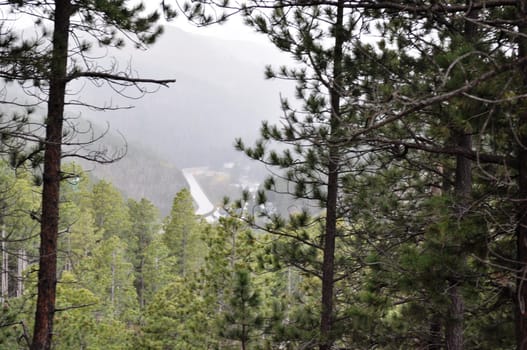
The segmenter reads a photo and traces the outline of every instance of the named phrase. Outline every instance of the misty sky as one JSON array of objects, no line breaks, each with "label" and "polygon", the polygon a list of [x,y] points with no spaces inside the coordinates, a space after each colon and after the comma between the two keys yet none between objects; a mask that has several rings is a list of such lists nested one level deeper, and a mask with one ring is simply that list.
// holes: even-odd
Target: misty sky
[{"label": "misty sky", "polygon": [[[168,89],[163,88],[138,100],[123,100],[109,89],[84,87],[83,98],[95,103],[110,102],[115,105],[134,105],[133,109],[108,112],[84,111],[82,115],[98,123],[107,121],[113,130],[121,132],[129,142],[140,143],[158,152],[181,168],[223,163],[241,156],[232,149],[235,137],[241,137],[250,142],[255,140],[262,120],[278,120],[281,114],[279,99],[280,95],[291,96],[291,84],[280,81],[264,80],[264,69],[266,64],[281,65],[289,59],[264,40],[238,40],[234,36],[227,40],[222,37],[230,32],[242,33],[238,24],[223,28],[223,34],[216,30],[214,37],[208,34],[210,29],[194,28],[194,33],[204,30],[203,34],[188,33],[172,25],[166,27],[166,31],[156,44],[146,51],[139,51],[129,48],[117,53],[117,60],[122,65],[130,64],[138,75],[145,77],[164,78],[176,78],[177,82]],[[258,36],[247,27],[245,34],[239,36]]]}]

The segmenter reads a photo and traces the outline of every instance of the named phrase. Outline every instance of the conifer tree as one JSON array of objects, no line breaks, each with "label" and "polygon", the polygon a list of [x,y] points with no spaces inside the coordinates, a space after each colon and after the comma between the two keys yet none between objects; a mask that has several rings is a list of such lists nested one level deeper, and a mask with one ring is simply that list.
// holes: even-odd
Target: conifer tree
[{"label": "conifer tree", "polygon": [[260,296],[251,284],[250,273],[248,270],[235,270],[232,290],[225,311],[223,311],[223,319],[220,325],[220,335],[225,338],[239,342],[242,350],[246,350],[250,348],[250,344],[256,330],[262,326],[263,318],[259,309],[258,309],[261,304]]},{"label": "conifer tree", "polygon": [[172,208],[169,216],[165,219],[163,239],[172,256],[176,257],[176,268],[179,275],[184,276],[188,273],[197,269],[200,260],[203,256],[200,252],[201,243],[199,232],[200,228],[198,218],[194,213],[195,211],[191,195],[189,189],[182,189],[174,198]]},{"label": "conifer tree", "polygon": [[[324,212],[321,218],[323,223],[319,238],[315,242],[301,235],[287,233],[281,218],[270,218],[269,231],[290,237],[295,237],[299,243],[320,251],[321,263],[310,268],[321,280],[320,318],[318,344],[319,350],[329,350],[337,338],[335,330],[335,281],[339,278],[335,264],[337,238],[341,235],[337,224],[345,211],[340,202],[343,175],[351,171],[353,162],[357,161],[359,152],[353,151],[353,144],[348,137],[348,129],[359,121],[360,117],[348,101],[349,91],[346,84],[355,77],[352,65],[354,54],[347,42],[354,43],[354,31],[360,31],[358,18],[345,10],[345,1],[340,1],[333,6],[295,7],[290,14],[277,6],[269,20],[264,15],[251,17],[248,21],[260,31],[268,35],[270,39],[279,49],[292,54],[302,67],[295,69],[282,68],[276,73],[269,69],[266,76],[273,78],[293,79],[297,81],[297,96],[303,105],[296,111],[287,100],[281,101],[285,116],[282,128],[264,123],[261,130],[262,138],[254,148],[248,148],[239,140],[236,146],[250,157],[284,170],[282,176],[293,188],[287,192],[296,197],[315,201]],[[289,217],[293,228],[306,228],[314,223],[307,213]],[[282,154],[267,148],[275,142],[288,145]],[[272,177],[265,183],[268,190],[282,191]],[[266,197],[262,194],[260,199],[264,202]],[[332,38],[329,45],[327,40],[321,38]]]},{"label": "conifer tree", "polygon": [[146,308],[143,330],[144,334],[141,340],[141,348],[156,350],[168,349],[183,350],[196,350],[212,348],[220,348],[215,346],[216,342],[214,320],[217,315],[209,312],[208,300],[203,296],[201,286],[195,282],[195,275],[189,275],[184,278],[177,276],[173,276],[170,283],[156,293],[152,301]]},{"label": "conifer tree", "polygon": [[[79,38],[84,34],[92,37],[96,43],[105,46],[120,46],[125,42],[119,33],[126,33],[138,46],[151,43],[162,31],[154,26],[159,16],[157,12],[145,15],[143,4],[130,5],[127,1],[110,1],[79,3],[69,0],[58,0],[53,2],[27,1],[12,1],[2,4],[5,11],[12,11],[16,15],[31,15],[36,24],[40,28],[36,35],[37,41],[27,40],[22,37],[10,36],[7,44],[3,43],[4,52],[2,63],[2,77],[18,81],[25,85],[31,84],[47,104],[47,114],[45,120],[45,135],[40,144],[44,147],[43,166],[43,184],[41,224],[41,237],[37,304],[32,349],[50,349],[53,330],[53,318],[55,310],[56,288],[57,244],[59,224],[59,189],[62,178],[61,165],[66,98],[68,84],[79,79],[86,78],[129,86],[135,86],[142,82],[158,84],[166,84],[172,81],[142,79],[125,72],[121,73],[99,67],[86,56],[91,44],[86,41],[70,41],[70,37]],[[29,57],[29,60],[8,59],[11,57]],[[99,153],[95,158],[104,159]]]},{"label": "conifer tree", "polygon": [[145,292],[150,288],[147,284],[148,279],[145,275],[146,273],[145,269],[148,261],[148,247],[151,245],[159,231],[158,214],[157,208],[147,199],[143,198],[138,202],[129,199],[127,205],[128,205],[129,215],[131,222],[131,227],[128,242],[128,248],[131,254],[135,272],[135,280],[134,284],[137,292],[140,308],[143,309],[146,302]]},{"label": "conifer tree", "polygon": [[[392,220],[399,223],[397,236],[373,225],[379,232],[369,232],[374,236],[380,232],[402,250],[393,249],[396,259],[387,258],[390,263],[399,258],[409,273],[419,271],[449,283],[436,286],[450,294],[452,306],[463,296],[456,287],[464,284],[463,280],[474,276],[457,263],[464,261],[486,276],[486,283],[497,288],[500,295],[509,293],[509,286],[495,281],[495,275],[511,277],[510,271],[515,271],[516,290],[514,296],[518,350],[526,348],[527,331],[524,308],[527,291],[524,281],[526,256],[525,242],[527,182],[524,115],[526,51],[525,46],[525,1],[497,1],[374,2],[370,1],[350,1],[326,3],[328,13],[342,6],[356,15],[358,26],[382,37],[377,46],[346,39],[344,45],[354,53],[346,61],[347,79],[339,83],[349,101],[345,112],[361,110],[360,122],[340,121],[348,130],[338,144],[349,152],[349,140],[356,143],[358,149],[382,148],[388,156],[369,159],[358,167],[363,174],[378,171],[381,178],[391,172],[413,180],[408,183],[392,183],[389,189],[403,195],[391,206],[381,203],[373,210],[380,215],[369,222]],[[212,3],[227,11],[241,11],[257,29],[270,35],[272,42],[285,51],[292,53],[316,73],[326,72],[333,62],[323,56],[313,43],[324,35],[304,35],[309,32],[320,34],[312,25],[318,17],[311,11],[321,7],[320,2],[251,1],[238,8],[228,1],[221,4],[204,0],[187,6],[188,15],[205,23],[223,20],[234,12],[222,13],[217,19],[208,15],[203,5]],[[281,156],[272,153],[265,159],[265,141],[250,150],[239,144],[252,157],[291,170],[283,177],[298,184],[293,192],[300,197],[311,190],[312,198],[331,199],[319,190],[330,177],[327,168],[317,168],[322,176],[309,178],[310,168],[301,168],[305,159],[315,163],[317,152],[304,150],[305,158],[299,150],[317,149],[301,142],[307,133],[294,133],[299,118],[293,113],[287,113],[283,135],[279,129],[264,125],[261,132],[266,140],[289,141],[294,145]],[[317,94],[323,89],[314,82],[324,80],[325,75],[310,76],[311,70],[290,71],[284,68],[279,76],[300,80],[299,96],[311,84]],[[322,136],[332,135],[317,105],[320,101],[313,97],[304,109],[315,116],[307,131],[324,130]],[[439,340],[461,348],[460,308],[452,308],[454,321],[446,333],[453,335]],[[296,36],[280,27],[281,21],[292,13],[300,24],[303,13],[312,15]],[[438,348],[437,334],[446,330],[439,330],[435,314],[428,319],[431,332],[430,346]],[[416,218],[400,213],[413,225],[408,225],[389,214],[397,206],[411,209]],[[362,181],[380,181],[378,177],[365,176],[357,182],[350,176],[344,180],[349,193],[364,191],[353,187]],[[427,210],[439,218],[437,223],[416,220]],[[279,230],[283,222],[278,219],[268,228],[285,235],[291,233]],[[424,264],[415,269],[407,259],[412,256]],[[370,217],[368,201],[364,201],[364,210],[356,215]],[[437,187],[442,189],[442,198],[428,198]],[[417,207],[407,206],[406,198],[419,198]],[[434,270],[434,264],[446,267],[450,275]],[[303,56],[302,45],[312,49],[313,55]],[[510,240],[516,241],[516,256],[511,255]],[[464,260],[467,246],[474,253],[469,260]],[[474,186],[470,185],[471,172],[480,181]],[[430,310],[445,304],[443,299],[435,301]],[[255,15],[259,9],[271,9],[261,17]],[[455,218],[460,219],[458,227],[447,223]],[[446,264],[440,265],[436,257],[445,257]],[[420,172],[423,179],[414,178],[414,171]],[[410,172],[399,172],[394,169],[410,168]],[[468,42],[480,36],[476,46]],[[340,79],[334,76],[325,87]],[[488,264],[484,267],[477,263],[478,258]],[[493,247],[500,247],[500,253],[493,254]],[[403,159],[403,165],[390,166]],[[273,188],[276,184],[269,180],[268,187]],[[443,318],[449,311],[440,310]],[[471,35],[475,27],[479,35]]]},{"label": "conifer tree", "polygon": [[91,198],[94,218],[94,223],[96,228],[102,235],[105,240],[113,236],[117,236],[122,239],[127,239],[131,226],[129,211],[125,201],[119,190],[112,184],[102,179],[93,186]]}]

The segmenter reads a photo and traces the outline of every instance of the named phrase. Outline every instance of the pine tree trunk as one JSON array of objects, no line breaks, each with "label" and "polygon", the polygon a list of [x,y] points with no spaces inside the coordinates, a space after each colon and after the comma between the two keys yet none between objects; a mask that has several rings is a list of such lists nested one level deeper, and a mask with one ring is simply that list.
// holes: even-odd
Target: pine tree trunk
[{"label": "pine tree trunk", "polygon": [[241,350],[246,350],[247,346],[247,339],[246,334],[247,332],[246,325],[243,325],[242,328],[242,335],[241,346]]},{"label": "pine tree trunk", "polygon": [[[517,350],[526,350],[527,348],[527,252],[527,151],[524,146],[518,144],[518,165],[519,169],[518,180],[518,184],[519,198],[517,206],[517,225],[516,229],[517,241],[517,258],[519,265],[519,271],[517,275],[517,294],[516,306],[517,340]],[[524,114],[520,117],[519,130],[524,130],[527,126],[527,114]],[[520,141],[523,145],[527,145],[527,135],[523,134]]]},{"label": "pine tree trunk", "polygon": [[[462,277],[454,275],[450,277],[448,288],[448,296],[450,300],[447,323],[445,328],[447,348],[449,350],[462,350],[464,341],[464,329],[463,325],[464,313],[464,300],[459,287],[462,283]],[[472,161],[460,155],[456,159],[455,189],[456,205],[455,212],[458,222],[462,223],[463,217],[469,208],[472,184],[472,169],[471,171]],[[470,151],[472,147],[472,136],[467,133],[459,133],[457,136],[457,146]],[[466,257],[461,253],[460,259],[463,260],[461,266],[465,263]]]},{"label": "pine tree trunk", "polygon": [[[524,146],[518,144],[518,161],[519,171],[518,178],[519,198],[517,206],[517,225],[516,229],[517,239],[517,259],[520,267],[517,277],[517,298],[516,302],[517,342],[517,350],[527,350],[527,151]],[[520,118],[519,131],[527,127],[527,114],[523,114]],[[521,137],[521,143],[527,146],[527,135],[523,134]]]},{"label": "pine tree trunk", "polygon": [[459,286],[451,282],[449,286],[448,295],[450,302],[448,313],[448,318],[446,326],[446,336],[447,350],[459,350],[463,349],[464,329],[463,330],[464,307],[464,300],[459,290]]},{"label": "pine tree trunk", "polygon": [[114,312],[115,314],[115,301],[116,281],[116,256],[115,249],[112,253],[111,272],[111,293],[110,297],[111,303]]},{"label": "pine tree trunk", "polygon": [[[1,225],[2,227],[1,233],[2,237],[2,245],[1,243],[2,251],[2,256],[1,285],[1,289],[0,296],[2,300],[8,299],[9,289],[9,256],[7,250],[6,234],[5,230],[5,226],[2,221]],[[2,220],[3,222],[3,215]]]},{"label": "pine tree trunk", "polygon": [[[446,341],[448,350],[462,350],[464,346],[464,328],[463,324],[464,314],[464,300],[460,290],[462,279],[458,276],[454,276],[449,282],[448,296],[450,300],[448,320],[446,326]],[[472,187],[472,164],[471,160],[459,154],[456,159],[455,188],[454,188],[456,200],[455,215],[461,223],[464,217],[469,210]],[[457,146],[468,151],[472,151],[472,136],[468,130],[457,130],[455,134]],[[478,28],[473,22],[466,20],[464,27],[464,38],[467,43],[473,43],[478,41]],[[475,20],[478,15],[478,11],[472,9],[466,16]],[[462,265],[466,264],[466,257],[461,255]],[[466,4],[470,5],[472,1],[468,0]],[[472,116],[466,115],[467,119]]]},{"label": "pine tree trunk", "polygon": [[322,302],[321,323],[321,339],[320,350],[329,350],[333,342],[331,334],[333,317],[333,300],[334,278],[334,262],[336,231],[336,210],[337,188],[338,176],[334,170],[329,176],[328,185],[328,192],[325,235],[324,244],[322,274]]},{"label": "pine tree trunk", "polygon": [[144,253],[142,253],[139,267],[138,272],[139,280],[139,284],[138,293],[140,310],[143,310],[145,306],[145,285],[144,270],[145,260]]},{"label": "pine tree trunk", "polygon": [[23,249],[19,249],[18,251],[17,262],[17,283],[16,296],[19,297],[23,295],[24,289],[24,279],[23,274],[27,267],[27,255],[25,250]]},{"label": "pine tree trunk", "polygon": [[333,326],[334,271],[335,244],[337,231],[336,227],[337,217],[337,207],[340,154],[338,143],[338,133],[340,126],[340,94],[343,50],[343,45],[344,41],[343,37],[344,1],[339,0],[337,6],[337,14],[335,26],[335,43],[333,57],[333,85],[330,90],[331,110],[331,118],[330,122],[331,132],[329,146],[328,182],[327,187],[326,221],[323,250],[322,281],[321,315],[320,324],[320,350],[330,350],[335,339],[332,333]]},{"label": "pine tree trunk", "polygon": [[59,213],[59,192],[61,176],[61,151],[66,79],[70,17],[72,10],[70,0],[55,0],[53,47],[49,76],[49,86],[48,113],[46,121],[46,139],[44,155],[44,163],[40,244],[40,250],[38,280],[38,291],[33,338],[30,350],[50,350],[53,331],[53,321],[55,310],[57,273],[57,248]]},{"label": "pine tree trunk", "polygon": [[430,322],[429,335],[426,345],[425,344],[424,349],[431,350],[441,350],[443,345],[441,328],[440,315],[433,315]]}]

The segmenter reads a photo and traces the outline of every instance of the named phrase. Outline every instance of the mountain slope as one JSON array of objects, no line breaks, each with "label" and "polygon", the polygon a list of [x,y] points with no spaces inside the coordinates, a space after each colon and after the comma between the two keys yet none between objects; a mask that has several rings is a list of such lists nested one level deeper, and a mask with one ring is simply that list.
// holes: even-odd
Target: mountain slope
[{"label": "mountain slope", "polygon": [[180,170],[173,165],[146,148],[133,144],[128,146],[127,154],[123,159],[111,164],[98,164],[82,162],[82,166],[96,178],[108,180],[123,193],[126,197],[138,200],[142,198],[146,198],[153,202],[160,211],[163,216],[168,215],[171,207],[172,201],[177,192],[188,186]]},{"label": "mountain slope", "polygon": [[[165,78],[176,78],[177,82],[169,88],[162,88],[137,100],[128,100],[121,98],[107,88],[85,86],[82,92],[83,99],[96,104],[134,105],[135,108],[102,113],[95,111],[83,112],[83,116],[95,122],[109,122],[112,128],[120,131],[131,144],[138,140],[181,168],[217,164],[232,160],[236,153],[233,148],[233,140],[238,136],[250,141],[257,137],[261,120],[276,120],[281,114],[279,103],[280,92],[291,91],[290,83],[264,80],[264,64],[285,61],[272,47],[254,43],[216,39],[188,33],[167,25],[166,32],[155,45],[143,52],[130,48],[112,53],[120,64],[120,70],[131,69],[142,77]],[[133,89],[126,94],[135,95]]]}]

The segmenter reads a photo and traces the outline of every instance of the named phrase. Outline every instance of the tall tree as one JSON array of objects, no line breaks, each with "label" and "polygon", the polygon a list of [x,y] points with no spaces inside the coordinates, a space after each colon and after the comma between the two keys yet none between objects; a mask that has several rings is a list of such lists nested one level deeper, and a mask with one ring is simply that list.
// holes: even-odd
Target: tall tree
[{"label": "tall tree", "polygon": [[[271,165],[284,169],[283,177],[295,187],[289,192],[297,198],[316,200],[324,211],[322,216],[324,227],[318,242],[311,242],[300,235],[299,240],[321,250],[322,261],[318,275],[321,279],[320,330],[318,345],[321,350],[331,349],[336,338],[334,330],[335,314],[335,294],[334,283],[338,279],[335,265],[336,243],[339,234],[337,224],[345,211],[339,200],[341,193],[341,176],[349,172],[357,153],[351,150],[353,145],[347,135],[348,128],[356,122],[357,116],[354,109],[348,101],[349,95],[346,84],[354,78],[357,71],[352,65],[354,54],[346,42],[354,42],[354,32],[361,31],[359,18],[345,10],[345,1],[340,1],[330,6],[297,7],[288,12],[277,6],[269,20],[264,15],[251,17],[248,21],[260,31],[267,34],[272,42],[283,51],[291,53],[302,67],[297,69],[280,69],[278,73],[268,70],[267,76],[297,80],[297,96],[302,102],[301,109],[295,110],[286,100],[282,101],[285,116],[282,128],[264,123],[262,130],[262,140],[253,148],[247,148],[241,141],[236,145],[250,157]],[[289,145],[282,154],[265,149],[272,141]],[[310,224],[303,214],[290,220],[301,225]],[[267,189],[281,191],[272,178],[267,181]]]},{"label": "tall tree", "polygon": [[148,262],[148,248],[153,242],[160,228],[157,208],[151,202],[143,198],[138,202],[132,200],[128,200],[128,208],[131,225],[128,247],[131,254],[135,272],[135,285],[139,301],[140,309],[144,308],[146,299],[145,295],[148,288],[146,274],[146,266]]},{"label": "tall tree", "polygon": [[[41,25],[41,32],[37,36],[43,40],[30,46],[38,48],[27,66],[15,61],[8,61],[4,66],[5,77],[17,80],[25,84],[33,82],[36,89],[41,88],[47,105],[47,115],[45,119],[45,137],[42,141],[44,153],[40,256],[39,266],[38,295],[32,349],[50,349],[53,330],[53,318],[55,310],[56,287],[57,243],[59,224],[59,205],[60,183],[63,177],[61,170],[64,116],[68,83],[80,78],[87,78],[106,81],[123,85],[134,86],[142,82],[167,85],[173,80],[158,80],[140,79],[128,73],[113,72],[96,66],[86,55],[91,45],[85,41],[70,42],[71,37],[79,38],[80,33],[88,34],[99,44],[106,46],[120,46],[124,42],[118,33],[126,33],[139,45],[152,43],[162,30],[153,26],[159,17],[159,13],[143,14],[144,4],[131,5],[126,1],[105,1],[93,3],[79,3],[69,0],[58,0],[44,4],[39,1],[9,1],[5,4],[6,10],[21,15],[32,15],[36,23]],[[48,29],[50,22],[52,29]]]},{"label": "tall tree", "polygon": [[189,189],[183,189],[174,196],[171,212],[165,220],[163,227],[164,232],[163,239],[172,256],[176,256],[177,264],[176,268],[180,276],[184,276],[191,271],[196,271],[199,264],[199,260],[203,258],[203,254],[200,254],[200,246],[202,245],[199,233],[199,224],[198,217],[194,214],[195,210]]},{"label": "tall tree", "polygon": [[182,278],[178,276],[173,277],[170,283],[156,293],[152,301],[146,308],[143,330],[144,334],[141,340],[141,348],[156,350],[168,349],[183,350],[187,349],[194,350],[214,348],[215,343],[214,320],[217,315],[208,312],[207,300],[203,297],[201,285],[197,284],[193,275]]},{"label": "tall tree", "polygon": [[122,239],[126,239],[131,227],[130,216],[128,208],[122,194],[114,185],[107,181],[101,180],[93,186],[91,198],[96,230],[99,230],[106,239],[113,236],[117,236]]},{"label": "tall tree", "polygon": [[245,350],[250,349],[250,344],[253,339],[255,331],[262,326],[263,318],[259,309],[261,302],[260,296],[251,284],[250,271],[246,270],[236,270],[234,275],[232,292],[226,306],[226,310],[222,313],[224,318],[220,326],[220,335],[225,338],[234,340],[240,343],[241,350]]},{"label": "tall tree", "polygon": [[63,172],[69,175],[67,179],[62,183],[60,209],[61,211],[60,220],[59,251],[65,255],[59,255],[58,269],[59,275],[62,270],[73,271],[82,259],[92,252],[98,240],[102,239],[102,234],[95,224],[94,215],[92,188],[93,185],[87,175],[79,165],[74,163],[70,163],[63,166]]}]

